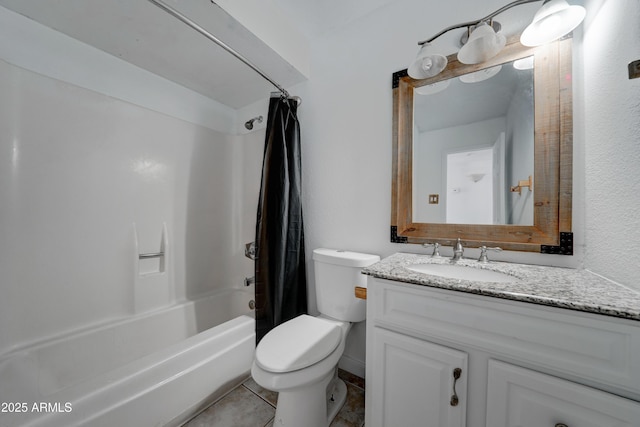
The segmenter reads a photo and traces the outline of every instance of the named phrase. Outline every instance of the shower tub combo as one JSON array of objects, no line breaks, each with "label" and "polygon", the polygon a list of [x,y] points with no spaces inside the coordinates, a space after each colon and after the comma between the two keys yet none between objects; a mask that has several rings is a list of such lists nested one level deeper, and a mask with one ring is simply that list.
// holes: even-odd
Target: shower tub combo
[{"label": "shower tub combo", "polygon": [[250,308],[253,292],[237,289],[224,289],[195,300],[96,327],[19,350],[0,358],[0,427],[63,427],[81,426],[102,427],[125,426],[178,426],[248,378],[255,350],[254,317]]}]

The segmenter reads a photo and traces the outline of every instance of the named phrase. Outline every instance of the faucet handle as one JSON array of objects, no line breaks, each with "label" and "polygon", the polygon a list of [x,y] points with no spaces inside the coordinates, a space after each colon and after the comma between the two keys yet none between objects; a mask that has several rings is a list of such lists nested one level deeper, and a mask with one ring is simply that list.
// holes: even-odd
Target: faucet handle
[{"label": "faucet handle", "polygon": [[437,242],[432,242],[434,243],[426,243],[422,245],[425,249],[426,248],[433,246],[433,252],[431,256],[432,258],[436,257],[440,257],[439,249],[441,245],[441,244]]},{"label": "faucet handle", "polygon": [[487,251],[489,250],[497,252],[501,252],[503,248],[497,247],[488,247],[484,245],[480,247],[481,253],[478,262],[485,263],[489,262],[489,260],[487,256]]}]

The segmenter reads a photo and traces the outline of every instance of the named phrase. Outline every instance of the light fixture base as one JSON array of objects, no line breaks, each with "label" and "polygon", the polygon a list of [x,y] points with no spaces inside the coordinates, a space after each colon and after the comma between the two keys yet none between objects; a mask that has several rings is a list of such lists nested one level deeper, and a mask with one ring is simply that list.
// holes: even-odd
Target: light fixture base
[{"label": "light fixture base", "polygon": [[[472,26],[468,27],[467,28],[467,29],[461,37],[460,40],[460,46],[464,46],[468,41],[470,35],[473,31],[480,24]],[[491,26],[497,34],[501,29],[502,27],[500,23],[497,21],[492,20],[490,23]]]}]

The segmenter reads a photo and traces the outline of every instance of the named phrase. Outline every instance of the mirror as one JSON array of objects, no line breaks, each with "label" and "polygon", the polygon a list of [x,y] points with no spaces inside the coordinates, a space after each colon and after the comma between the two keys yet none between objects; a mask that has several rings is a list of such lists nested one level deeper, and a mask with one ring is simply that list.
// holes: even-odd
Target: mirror
[{"label": "mirror", "polygon": [[[392,199],[391,240],[400,243],[449,243],[460,236],[466,246],[499,246],[504,249],[564,254],[572,254],[571,212],[572,162],[571,38],[535,48],[524,47],[514,38],[498,56],[482,64],[461,65],[452,54],[446,69],[436,77],[414,81],[403,71],[394,74],[393,190]],[[536,66],[521,64],[528,61]]]},{"label": "mirror", "polygon": [[534,148],[533,55],[525,58],[427,85],[414,88],[413,173],[412,203],[414,221],[432,223],[493,224],[533,225],[533,207],[532,186],[514,191],[507,185],[534,175]]}]

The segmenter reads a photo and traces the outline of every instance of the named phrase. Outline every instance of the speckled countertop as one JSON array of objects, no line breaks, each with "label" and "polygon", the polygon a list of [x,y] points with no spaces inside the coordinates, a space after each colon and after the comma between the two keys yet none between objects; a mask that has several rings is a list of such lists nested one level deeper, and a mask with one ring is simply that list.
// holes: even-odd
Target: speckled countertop
[{"label": "speckled countertop", "polygon": [[640,293],[585,270],[499,262],[479,263],[475,260],[463,259],[458,262],[459,265],[501,272],[516,277],[513,282],[503,283],[453,279],[416,272],[406,268],[414,264],[450,264],[449,258],[432,258],[428,255],[397,253],[363,269],[363,273],[374,277],[457,291],[582,311],[636,320],[640,320]]}]

